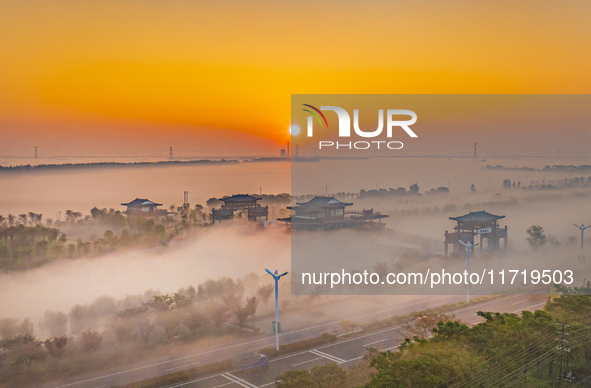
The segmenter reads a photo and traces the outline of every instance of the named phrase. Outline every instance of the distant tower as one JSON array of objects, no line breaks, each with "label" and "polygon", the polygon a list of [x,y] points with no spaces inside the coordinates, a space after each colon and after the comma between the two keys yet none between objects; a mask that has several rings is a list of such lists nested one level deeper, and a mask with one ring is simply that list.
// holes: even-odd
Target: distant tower
[{"label": "distant tower", "polygon": [[188,191],[184,191],[184,201],[183,203],[184,207],[188,208],[189,206],[188,196],[189,192]]},{"label": "distant tower", "polygon": [[34,154],[35,159],[39,158],[38,157],[38,146],[34,146],[35,153]]},{"label": "distant tower", "polygon": [[287,144],[286,153],[288,157],[290,154],[290,144],[288,140]]},{"label": "distant tower", "polygon": [[173,160],[173,147],[170,147],[169,150],[169,160]]},{"label": "distant tower", "polygon": [[474,164],[477,163],[478,159],[477,161],[477,143],[474,143],[474,149],[473,162]]},{"label": "distant tower", "polygon": [[295,158],[297,159],[299,156],[299,145],[296,144],[295,147],[296,147],[295,150]]}]

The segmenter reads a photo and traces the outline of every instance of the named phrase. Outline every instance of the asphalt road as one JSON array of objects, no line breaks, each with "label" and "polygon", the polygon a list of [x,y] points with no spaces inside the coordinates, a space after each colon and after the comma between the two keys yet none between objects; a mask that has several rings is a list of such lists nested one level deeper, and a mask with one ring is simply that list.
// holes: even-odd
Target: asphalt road
[{"label": "asphalt road", "polygon": [[[383,351],[396,349],[404,338],[401,331],[401,327],[397,326],[364,334],[354,338],[345,339],[307,351],[285,356],[271,360],[269,368],[256,370],[249,374],[238,371],[231,371],[221,374],[169,386],[166,388],[190,388],[247,387],[251,388],[258,387],[273,386],[276,377],[289,370],[300,369],[310,369],[317,365],[329,363],[335,363],[342,366],[350,366],[360,362],[368,347],[374,347]],[[479,310],[493,311],[502,311],[519,313],[524,310],[534,310],[542,308],[545,302],[533,302],[527,296],[509,296],[500,299],[456,310],[455,315],[463,321],[475,324],[483,320],[475,314]]]},{"label": "asphalt road", "polygon": [[[314,366],[332,362],[345,366],[353,365],[363,357],[366,348],[373,347],[383,350],[396,348],[403,339],[400,327],[393,327],[342,340],[310,350],[273,359],[267,369],[260,368],[248,374],[237,370],[173,385],[168,387],[201,387],[205,388],[224,387],[262,387],[274,384],[275,377],[290,369],[310,369]],[[161,375],[233,357],[268,346],[274,346],[275,338],[273,334],[267,333],[259,336],[235,341],[224,346],[208,349],[200,349],[190,353],[171,355],[162,359],[119,368],[105,372],[86,375],[66,381],[43,384],[48,388],[105,388]],[[307,324],[303,324],[281,334],[281,344],[318,336],[321,332],[329,332],[338,328],[342,319],[349,319],[359,323],[369,322],[388,317],[426,309],[447,303],[458,302],[463,296],[435,296],[421,298],[420,300],[388,306],[380,305],[385,308],[380,309],[370,304],[359,309],[359,314],[352,314],[341,316],[333,316],[329,319],[316,321],[307,320]],[[516,312],[539,309],[544,303],[533,302],[528,296],[519,295],[504,297],[469,307],[461,308],[453,312],[461,320],[471,323],[476,323],[482,320],[475,313],[480,310],[506,312]]]},{"label": "asphalt road", "polygon": [[[354,365],[363,357],[366,347],[374,347],[382,350],[393,349],[400,344],[403,339],[401,328],[397,326],[345,339],[307,351],[272,359],[268,368],[260,368],[248,374],[238,371],[232,371],[169,386],[169,388],[181,387],[185,388],[194,387],[210,388],[225,387],[261,387],[274,385],[275,377],[286,371],[294,369],[310,369],[314,366],[332,362],[343,366]],[[119,368],[105,372],[86,375],[66,381],[43,384],[43,388],[106,388],[111,386],[124,384],[197,366],[233,357],[268,346],[274,346],[274,334],[267,333],[259,336],[233,342],[224,346],[210,349],[196,349],[193,353],[178,354],[157,360]],[[281,334],[281,344],[318,336],[321,332],[329,332],[338,328],[341,321],[347,319],[360,323],[373,321],[396,315],[400,315],[462,300],[462,296],[435,296],[424,297],[419,300],[378,309],[373,306],[368,306],[358,314],[351,314],[344,316],[334,316],[329,319],[305,323]],[[545,302],[534,302],[527,296],[520,295],[504,297],[469,307],[461,308],[453,312],[462,322],[477,323],[482,319],[475,314],[479,310],[503,312],[520,312],[524,310],[533,310],[541,308]],[[284,322],[286,328],[291,326]]]}]

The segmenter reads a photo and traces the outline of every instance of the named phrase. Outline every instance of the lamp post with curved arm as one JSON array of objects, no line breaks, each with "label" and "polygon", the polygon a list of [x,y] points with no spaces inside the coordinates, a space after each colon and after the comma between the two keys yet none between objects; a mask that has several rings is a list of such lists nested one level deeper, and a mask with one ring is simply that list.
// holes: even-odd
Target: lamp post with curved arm
[{"label": "lamp post with curved arm", "polygon": [[264,270],[271,275],[275,281],[275,322],[276,344],[276,349],[278,352],[279,348],[279,325],[278,304],[278,282],[280,278],[288,274],[288,272],[279,275],[277,270],[276,269],[274,273],[268,269]]},{"label": "lamp post with curved arm", "polygon": [[[473,244],[474,243],[469,243],[467,244],[460,240],[458,240],[461,244],[465,246],[467,250],[467,264],[468,280],[469,278],[470,260],[470,256],[471,250],[475,247],[479,245],[479,243]],[[469,302],[469,280],[467,285],[466,283],[466,301]]]},{"label": "lamp post with curved arm", "polygon": [[587,226],[584,226],[584,224],[579,225],[573,224],[575,226],[581,230],[581,253],[579,259],[581,261],[585,261],[584,250],[584,232],[587,228],[591,227],[591,225]]}]

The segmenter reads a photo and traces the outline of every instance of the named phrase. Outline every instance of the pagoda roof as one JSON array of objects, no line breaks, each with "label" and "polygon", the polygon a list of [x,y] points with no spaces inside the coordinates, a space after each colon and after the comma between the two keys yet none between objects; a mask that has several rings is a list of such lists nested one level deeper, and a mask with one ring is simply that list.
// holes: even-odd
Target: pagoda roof
[{"label": "pagoda roof", "polygon": [[137,198],[132,201],[128,203],[122,203],[121,205],[125,206],[136,207],[153,205],[154,206],[162,206],[162,204],[153,202],[147,199],[143,199]]},{"label": "pagoda roof", "polygon": [[337,199],[333,197],[325,197],[317,196],[308,201],[309,202],[296,203],[297,205],[305,207],[337,207],[350,206],[354,203],[348,203],[342,202]]},{"label": "pagoda roof", "polygon": [[257,201],[263,199],[260,197],[255,197],[248,194],[237,194],[239,195],[234,195],[227,197],[220,198],[219,200],[225,202],[238,202],[253,201]]},{"label": "pagoda roof", "polygon": [[457,217],[449,217],[449,219],[460,222],[465,221],[493,221],[505,218],[505,216],[500,216],[491,214],[485,211],[480,211],[476,212],[471,212],[465,215]]}]

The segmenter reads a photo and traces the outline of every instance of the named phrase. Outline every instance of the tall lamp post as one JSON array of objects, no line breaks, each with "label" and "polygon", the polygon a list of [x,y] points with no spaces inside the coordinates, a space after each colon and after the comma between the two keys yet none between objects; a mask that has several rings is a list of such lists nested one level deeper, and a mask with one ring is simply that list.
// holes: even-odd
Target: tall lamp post
[{"label": "tall lamp post", "polygon": [[583,223],[579,226],[580,225],[572,224],[581,230],[581,254],[579,257],[579,258],[581,261],[585,261],[584,250],[584,232],[587,228],[591,227],[591,225],[585,227]]},{"label": "tall lamp post", "polygon": [[275,322],[276,344],[276,349],[278,352],[279,348],[279,334],[280,326],[279,328],[278,303],[278,282],[280,278],[288,274],[288,272],[279,275],[277,270],[276,269],[274,273],[269,270],[270,269],[265,269],[265,271],[271,275],[275,281]]},{"label": "tall lamp post", "polygon": [[[472,243],[467,244],[460,240],[458,240],[461,244],[465,246],[467,251],[467,264],[468,280],[469,278],[470,260],[470,256],[471,250],[475,247],[479,245],[479,243],[474,244]],[[467,285],[466,283],[466,301],[469,302],[469,280]]]}]

